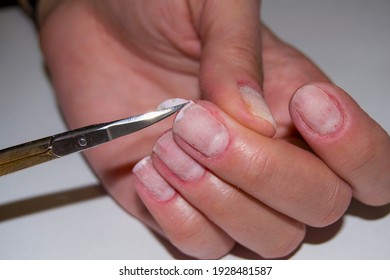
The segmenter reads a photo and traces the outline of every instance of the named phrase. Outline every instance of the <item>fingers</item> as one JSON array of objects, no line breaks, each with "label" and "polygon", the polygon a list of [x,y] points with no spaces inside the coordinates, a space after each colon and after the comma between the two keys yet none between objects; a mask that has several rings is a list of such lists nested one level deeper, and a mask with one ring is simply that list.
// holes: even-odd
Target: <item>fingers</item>
[{"label": "fingers", "polygon": [[344,213],[349,204],[351,196],[351,191],[348,185],[333,173],[324,162],[309,152],[281,140],[272,139],[258,134],[240,125],[213,104],[206,102],[188,104],[177,116],[173,126],[175,140],[184,151],[223,180],[237,187],[258,201],[283,214],[303,223],[314,226],[324,226],[334,222]]},{"label": "fingers", "polygon": [[136,190],[143,202],[162,229],[165,235],[175,246],[188,255],[204,259],[217,258],[221,257],[231,250],[235,242],[220,229],[212,223],[178,194],[155,170],[149,156],[138,163],[134,168]]},{"label": "fingers", "polygon": [[292,98],[290,105],[290,112],[295,125],[312,149],[341,177],[353,187],[353,193],[355,197],[366,204],[375,205],[382,205],[390,202],[390,139],[388,134],[359,107],[348,94],[339,88],[327,83],[316,83],[306,85],[299,89]]},{"label": "fingers", "polygon": [[260,9],[259,1],[240,1],[231,0],[227,1],[196,1],[190,2],[192,7],[194,22],[202,43],[202,52],[200,72],[200,82],[204,99],[212,101],[223,109],[234,118],[244,125],[258,131],[264,135],[272,136],[275,132],[275,123],[271,113],[262,96],[262,71],[261,48],[261,33],[259,17]]},{"label": "fingers", "polygon": [[154,148],[153,163],[158,172],[191,204],[236,241],[264,257],[271,258],[285,256],[297,247],[301,242],[305,233],[304,225],[275,211],[253,199],[235,187],[221,180],[201,166],[180,149],[174,141],[172,133],[168,132],[159,139]]}]

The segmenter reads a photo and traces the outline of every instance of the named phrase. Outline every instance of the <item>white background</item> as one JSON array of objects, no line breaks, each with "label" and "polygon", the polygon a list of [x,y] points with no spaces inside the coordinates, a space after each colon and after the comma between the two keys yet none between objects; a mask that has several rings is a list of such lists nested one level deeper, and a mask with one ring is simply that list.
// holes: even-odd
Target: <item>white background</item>
[{"label": "white background", "polygon": [[[162,259],[187,258],[122,210],[102,191],[97,180],[80,155],[74,155],[0,178],[0,259]],[[262,14],[266,22],[283,38],[305,52],[331,77],[334,82],[349,92],[369,114],[390,132],[390,0],[264,0]],[[45,73],[38,45],[36,32],[29,18],[16,8],[0,9],[0,149],[66,130],[55,101],[50,83]],[[374,208],[353,202],[345,217],[335,224],[323,229],[309,229],[305,243],[290,259],[390,259],[390,206]],[[230,259],[258,257],[244,249],[239,248],[224,258]]]}]

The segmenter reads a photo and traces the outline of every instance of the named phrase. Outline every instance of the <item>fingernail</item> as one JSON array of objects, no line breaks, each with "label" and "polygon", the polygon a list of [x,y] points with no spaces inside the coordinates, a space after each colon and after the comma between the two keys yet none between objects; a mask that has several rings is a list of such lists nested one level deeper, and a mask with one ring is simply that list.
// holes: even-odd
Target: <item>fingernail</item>
[{"label": "fingernail", "polygon": [[176,143],[173,138],[172,132],[168,132],[158,139],[154,147],[153,151],[172,172],[181,179],[185,181],[195,181],[201,178],[205,172],[204,168],[193,159],[184,152]]},{"label": "fingernail", "polygon": [[324,135],[332,133],[338,130],[343,125],[343,116],[336,102],[322,90],[316,86],[312,85],[308,85],[303,87],[297,91],[292,100],[292,104],[303,121],[307,126],[310,129],[317,134]]},{"label": "fingernail", "polygon": [[167,201],[173,197],[176,193],[174,189],[161,177],[155,169],[151,161],[151,157],[146,157],[135,165],[133,172],[146,189],[150,192],[153,197],[160,201]]},{"label": "fingernail", "polygon": [[173,126],[174,133],[179,136],[195,149],[207,157],[213,157],[222,154],[227,148],[229,141],[229,134],[227,128],[208,111],[204,107],[192,102],[187,105],[178,113]]},{"label": "fingernail", "polygon": [[246,85],[242,85],[239,89],[242,97],[244,101],[250,112],[254,115],[263,119],[267,121],[275,127],[276,127],[276,124],[271,112],[262,95],[258,92],[252,88]]},{"label": "fingernail", "polygon": [[157,110],[161,110],[178,105],[188,102],[188,100],[180,98],[174,98],[166,100],[158,105]]}]

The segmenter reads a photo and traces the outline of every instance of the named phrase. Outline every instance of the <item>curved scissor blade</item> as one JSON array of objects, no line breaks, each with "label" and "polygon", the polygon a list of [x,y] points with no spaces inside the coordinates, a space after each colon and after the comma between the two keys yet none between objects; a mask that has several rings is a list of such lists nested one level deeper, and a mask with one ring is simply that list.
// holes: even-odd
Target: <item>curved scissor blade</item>
[{"label": "curved scissor blade", "polygon": [[174,106],[161,110],[147,113],[135,116],[117,121],[110,123],[102,129],[106,129],[111,140],[115,139],[122,136],[132,133],[147,127],[164,119],[168,117],[176,112],[185,106],[189,102],[182,104]]},{"label": "curved scissor blade", "polygon": [[160,121],[170,116],[185,106],[188,102],[182,104],[166,108],[161,110],[130,117],[125,119],[115,121],[101,124],[93,125],[77,129],[53,136],[50,149],[54,155],[60,157],[76,152],[83,151],[112,140],[132,133],[147,127]]}]

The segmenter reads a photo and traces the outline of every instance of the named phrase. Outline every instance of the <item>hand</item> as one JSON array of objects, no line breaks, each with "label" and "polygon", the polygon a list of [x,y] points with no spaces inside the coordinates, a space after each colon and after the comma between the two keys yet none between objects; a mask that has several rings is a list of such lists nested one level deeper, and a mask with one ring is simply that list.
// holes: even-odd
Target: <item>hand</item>
[{"label": "hand", "polygon": [[[282,130],[278,130],[279,137],[272,139],[255,133],[242,125],[212,104],[203,102],[189,105],[179,113],[172,131],[165,134],[157,141],[152,156],[144,159],[134,169],[138,179],[136,185],[139,195],[168,237],[175,245],[198,256],[209,256],[221,249],[220,244],[230,238],[266,257],[281,257],[296,249],[304,238],[305,224],[321,228],[336,221],[345,213],[352,196],[370,205],[381,205],[390,202],[390,139],[387,133],[364,112],[345,92],[329,83],[309,83],[299,88],[293,96],[289,96],[284,83],[274,83],[273,77],[284,77],[283,82],[302,82],[315,78],[322,78],[310,63],[299,54],[280,42],[269,33],[263,33],[265,45],[274,46],[271,50],[279,60],[273,60],[271,55],[265,56],[265,92],[267,99],[275,102],[274,116],[281,121],[286,113],[274,98],[280,97],[278,93],[285,92],[285,105],[289,105],[289,117],[284,119]],[[292,129],[294,125],[306,142],[304,147]],[[222,229],[223,233],[211,235],[210,230],[216,227]],[[280,86],[280,90],[273,90],[274,86]],[[200,217],[207,217],[206,221]]]},{"label": "hand", "polygon": [[[155,109],[158,104],[168,98],[179,97],[190,99],[204,98],[214,102],[241,121],[254,129],[271,136],[276,131],[270,121],[252,114],[240,95],[238,88],[240,84],[248,84],[260,91],[261,79],[261,48],[258,1],[215,1],[108,1],[68,0],[52,2],[48,7],[43,6],[49,1],[42,2],[40,36],[42,49],[64,117],[71,128],[121,118]],[[129,212],[157,231],[162,232],[135,192],[133,178],[131,171],[135,163],[151,152],[153,146],[158,137],[172,125],[168,122],[156,125],[110,144],[99,147],[85,153],[88,161],[112,197]],[[213,257],[226,253],[235,242],[228,238],[214,245],[219,249],[212,253]],[[189,254],[194,255],[191,250],[182,249]]]},{"label": "hand", "polygon": [[[179,4],[159,6],[158,2],[149,2],[144,6],[137,6],[147,1],[109,1],[97,4],[90,1],[73,1],[69,0],[57,5],[43,21],[41,33],[43,51],[65,116],[70,126],[75,127],[118,118],[154,109],[157,104],[169,97],[183,97],[189,99],[205,98],[215,103],[239,123],[266,136],[275,134],[271,119],[260,112],[251,113],[251,101],[240,95],[239,85],[247,85],[260,92],[262,82],[261,53],[264,67],[264,94],[278,126],[276,136],[285,138],[295,135],[287,105],[293,92],[304,83],[311,81],[327,81],[326,77],[312,64],[299,53],[278,40],[265,29],[260,31],[256,2],[245,1],[245,7],[235,8],[236,0],[217,8],[202,1],[195,1],[190,8]],[[154,142],[170,125],[166,123],[117,141],[116,145],[106,145],[87,153],[87,158],[109,192],[125,209],[155,229],[165,234],[179,249],[193,256],[207,258],[220,256],[228,252],[238,238],[233,238],[209,219],[190,205],[171,209],[180,211],[172,218],[182,227],[168,228],[158,218],[159,226],[145,209],[134,190],[134,176],[129,172],[136,161],[150,153]],[[296,247],[302,238],[304,230],[302,224],[284,216],[269,208],[263,208],[288,222],[280,224],[291,230],[286,233],[268,237],[276,243],[282,239],[295,241],[282,248],[250,248],[265,256],[280,256]],[[256,237],[247,236],[248,242],[256,243]],[[263,51],[260,45],[260,32],[263,37]],[[146,203],[155,216],[155,211]],[[233,11],[241,11],[238,16]]]},{"label": "hand", "polygon": [[[369,118],[347,94],[333,85],[323,83],[307,84],[296,92],[290,104],[290,109],[294,123],[316,154],[293,144],[289,141],[264,137],[239,124],[213,104],[204,102],[188,105],[179,113],[171,131],[163,135],[156,143],[152,157],[142,160],[134,169],[138,179],[136,186],[140,197],[169,237],[178,247],[185,248],[194,243],[205,252],[206,248],[199,245],[205,243],[213,250],[215,242],[208,229],[216,226],[224,231],[218,237],[225,241],[226,235],[263,256],[272,258],[284,256],[300,245],[305,233],[305,225],[321,227],[331,224],[340,218],[347,208],[352,194],[361,201],[373,205],[390,203],[390,158],[390,138],[373,120]],[[203,214],[208,221],[199,219]],[[187,219],[182,218],[184,212]]]}]

